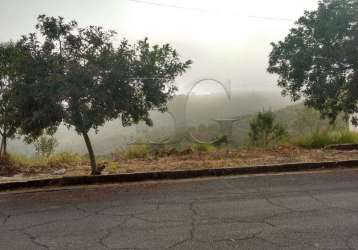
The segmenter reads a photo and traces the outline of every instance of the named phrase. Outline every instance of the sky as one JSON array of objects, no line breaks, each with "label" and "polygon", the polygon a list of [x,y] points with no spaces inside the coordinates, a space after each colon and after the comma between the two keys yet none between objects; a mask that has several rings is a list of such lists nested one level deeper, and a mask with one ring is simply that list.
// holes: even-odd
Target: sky
[{"label": "sky", "polygon": [[[279,91],[276,85],[277,77],[267,73],[268,56],[271,49],[270,43],[284,39],[296,20],[307,10],[311,10],[317,8],[317,0],[189,0],[147,0],[155,4],[150,4],[143,0],[63,0],[59,1],[49,0],[0,0],[0,41],[16,40],[23,34],[34,31],[37,15],[42,14],[64,17],[68,20],[76,19],[81,26],[98,25],[118,32],[118,41],[122,38],[128,38],[131,42],[148,37],[150,42],[160,44],[169,43],[177,49],[183,60],[192,59],[194,63],[189,71],[182,77],[177,80],[177,84],[182,92],[193,82],[205,78],[214,78],[225,83],[230,81],[233,89],[240,90],[265,90]],[[218,88],[207,85],[203,85],[199,91],[215,92]],[[271,16],[280,20],[270,20]],[[166,7],[162,5],[169,5],[173,7]]]}]

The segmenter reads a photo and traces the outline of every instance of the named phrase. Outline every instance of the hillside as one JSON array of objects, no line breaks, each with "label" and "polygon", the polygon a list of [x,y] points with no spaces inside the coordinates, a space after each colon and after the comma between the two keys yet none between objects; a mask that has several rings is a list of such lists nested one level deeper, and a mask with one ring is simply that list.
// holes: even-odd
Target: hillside
[{"label": "hillside", "polygon": [[[230,102],[223,94],[201,95],[194,95],[189,98],[187,116],[188,126],[196,130],[200,127],[198,137],[205,139],[209,139],[217,135],[219,130],[218,125],[211,119],[220,118],[231,118],[236,117],[241,120],[234,126],[233,131],[236,140],[240,145],[245,141],[249,127],[249,123],[257,112],[264,110],[271,110],[275,111],[278,120],[288,128],[290,133],[294,135],[300,133],[314,129],[318,127],[327,126],[328,121],[320,121],[318,112],[308,111],[303,112],[304,108],[302,104],[296,104],[292,105],[288,100],[282,97],[278,93],[264,92],[241,92],[237,91],[233,93]],[[114,121],[107,124],[96,135],[93,131],[90,135],[92,139],[96,154],[105,154],[119,148],[125,148],[136,136],[136,127],[124,128],[119,121]],[[65,151],[71,151],[83,154],[87,152],[82,138],[76,134],[73,130],[68,130],[65,126],[61,126],[55,136],[59,142],[58,152]],[[169,136],[174,131],[174,124],[171,118],[168,114],[159,114],[153,111],[152,116],[154,123],[154,127],[145,129],[147,135],[153,138],[164,134]],[[23,154],[30,155],[34,153],[33,146],[24,144],[21,139],[17,139],[10,142],[9,150],[18,154]],[[305,125],[297,124],[300,122]]]}]

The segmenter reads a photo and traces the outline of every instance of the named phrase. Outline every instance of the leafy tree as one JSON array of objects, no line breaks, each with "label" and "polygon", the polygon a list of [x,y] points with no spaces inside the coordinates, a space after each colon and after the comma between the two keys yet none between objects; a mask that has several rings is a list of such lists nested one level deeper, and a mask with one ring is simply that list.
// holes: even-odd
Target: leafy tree
[{"label": "leafy tree", "polygon": [[108,121],[120,118],[125,127],[142,120],[151,125],[148,111],[155,109],[165,112],[168,100],[173,97],[176,88],[173,84],[175,78],[183,73],[189,68],[191,61],[181,62],[178,53],[168,44],[151,46],[146,38],[132,45],[126,40],[122,40],[117,47],[113,42],[115,31],[105,31],[101,27],[91,26],[81,29],[75,21],[65,23],[62,17],[55,18],[40,15],[36,27],[38,32],[23,37],[19,44],[25,55],[22,61],[22,81],[13,89],[18,98],[16,104],[22,112],[21,130],[28,135],[28,140],[33,140],[39,137],[45,129],[47,133],[53,133],[61,123],[74,128],[84,138],[91,161],[92,174],[100,174],[97,168],[95,157],[88,133],[92,128],[96,131]]},{"label": "leafy tree", "polygon": [[306,105],[320,111],[323,118],[328,118],[333,122],[341,112],[347,119],[353,115],[353,124],[358,125],[358,119],[354,115],[358,110],[358,0],[321,0],[316,11],[307,11],[296,23],[285,40],[277,43],[272,43],[273,49],[270,55],[268,71],[279,75],[278,85],[283,88],[283,94],[291,96],[295,102],[303,96]]},{"label": "leafy tree", "polygon": [[252,122],[250,122],[250,129],[249,136],[251,144],[258,146],[262,146],[266,147],[282,140],[287,134],[287,132],[284,127],[280,124],[275,122],[275,116],[273,112],[269,111],[265,111],[263,112],[259,112]]},{"label": "leafy tree", "polygon": [[19,56],[19,52],[15,45],[11,43],[6,43],[4,44],[0,44],[0,134],[2,138],[1,142],[0,155],[6,157],[7,153],[7,139],[14,137],[19,126],[18,120],[14,118],[15,112],[15,108],[12,102],[13,98],[12,94],[10,90],[16,80],[17,82],[16,65],[16,61]]},{"label": "leafy tree", "polygon": [[58,142],[56,138],[55,137],[42,135],[41,137],[40,137],[34,142],[35,150],[38,156],[47,157],[51,156],[55,151],[56,147],[58,146]]}]

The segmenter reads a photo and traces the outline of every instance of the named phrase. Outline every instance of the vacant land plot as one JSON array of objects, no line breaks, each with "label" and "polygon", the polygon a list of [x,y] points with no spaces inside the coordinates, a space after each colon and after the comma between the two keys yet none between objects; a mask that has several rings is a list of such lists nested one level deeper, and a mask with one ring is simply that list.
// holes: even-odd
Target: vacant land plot
[{"label": "vacant land plot", "polygon": [[[129,173],[155,171],[182,170],[213,168],[236,167],[290,163],[307,162],[336,161],[358,159],[358,151],[315,150],[309,150],[288,146],[281,146],[271,149],[250,149],[246,150],[218,149],[208,152],[195,152],[190,150],[182,152],[169,152],[159,155],[142,155],[141,157],[127,158],[114,154],[101,160],[100,164],[106,166],[103,174]],[[44,165],[21,166],[12,166],[2,167],[8,169],[0,175],[0,182],[14,181],[28,179],[35,179],[52,177],[69,176],[88,175],[90,172],[89,162],[85,160],[72,164],[66,163],[48,166]]]}]

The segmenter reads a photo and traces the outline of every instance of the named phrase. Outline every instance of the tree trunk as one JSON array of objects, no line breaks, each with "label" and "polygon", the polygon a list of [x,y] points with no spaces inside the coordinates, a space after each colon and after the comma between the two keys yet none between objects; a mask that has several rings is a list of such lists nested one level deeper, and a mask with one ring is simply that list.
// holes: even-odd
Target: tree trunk
[{"label": "tree trunk", "polygon": [[2,136],[0,150],[0,158],[4,157],[3,156],[3,134]]},{"label": "tree trunk", "polygon": [[3,155],[2,155],[6,160],[7,158],[7,113],[5,109],[4,116],[4,122],[2,142],[3,150]]},{"label": "tree trunk", "polygon": [[343,118],[346,124],[345,124],[348,130],[349,130],[350,126],[350,118],[349,114],[344,114],[344,118]]},{"label": "tree trunk", "polygon": [[91,163],[91,175],[95,175],[99,174],[97,170],[97,166],[95,157],[93,149],[91,143],[90,139],[87,133],[83,133],[83,136],[86,144],[90,159]]},{"label": "tree trunk", "polygon": [[3,140],[3,155],[5,159],[7,156],[7,137],[4,133]]}]

